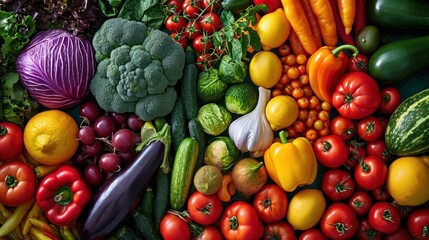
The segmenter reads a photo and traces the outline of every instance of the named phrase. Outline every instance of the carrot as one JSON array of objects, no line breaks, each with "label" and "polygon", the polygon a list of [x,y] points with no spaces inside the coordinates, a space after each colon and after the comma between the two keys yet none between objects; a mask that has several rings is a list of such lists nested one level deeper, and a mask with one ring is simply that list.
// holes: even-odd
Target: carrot
[{"label": "carrot", "polygon": [[337,1],[338,0],[329,0],[330,3],[334,14],[335,23],[336,23],[337,34],[339,38],[343,43],[347,44],[356,45],[354,38],[352,34],[346,34],[345,32],[345,28],[342,22],[339,12],[339,7]]},{"label": "carrot", "polygon": [[359,31],[364,27],[366,26],[366,4],[367,0],[359,0],[357,1],[356,2],[356,13],[353,28],[355,36],[356,36]]},{"label": "carrot", "polygon": [[289,43],[291,47],[292,51],[295,55],[303,54],[308,56],[309,55],[305,50],[302,45],[298,37],[293,29],[291,29],[288,39],[289,39]]},{"label": "carrot", "polygon": [[311,31],[311,28],[307,18],[300,0],[282,0],[282,3],[286,17],[300,40],[301,44],[308,54],[312,54],[318,49]]},{"label": "carrot", "polygon": [[336,25],[332,8],[328,0],[310,0],[311,7],[317,18],[321,29],[321,33],[324,43],[329,46],[334,46],[338,43],[338,38],[336,29]]},{"label": "carrot", "polygon": [[323,45],[322,41],[321,28],[319,24],[317,17],[313,11],[310,4],[310,0],[302,0],[301,2],[305,13],[307,18],[310,25],[311,31],[312,33],[317,47],[319,48]]},{"label": "carrot", "polygon": [[356,0],[337,0],[337,2],[341,19],[345,28],[345,32],[347,35],[351,32],[353,25],[356,13]]}]

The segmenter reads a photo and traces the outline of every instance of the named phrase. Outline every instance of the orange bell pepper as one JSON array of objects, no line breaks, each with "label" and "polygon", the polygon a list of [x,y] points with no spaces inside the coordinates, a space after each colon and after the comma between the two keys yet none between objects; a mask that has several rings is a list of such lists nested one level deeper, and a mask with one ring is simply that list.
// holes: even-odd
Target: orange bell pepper
[{"label": "orange bell pepper", "polygon": [[320,48],[315,52],[311,56],[308,60],[307,65],[307,73],[309,77],[310,85],[314,93],[321,101],[332,102],[332,94],[334,91],[336,85],[344,73],[346,72],[348,60],[348,56],[343,50],[353,50],[353,56],[356,57],[359,53],[358,49],[355,46],[346,44],[338,47],[325,46]]},{"label": "orange bell pepper", "polygon": [[292,192],[299,186],[311,184],[314,182],[317,172],[317,160],[314,153],[312,145],[308,139],[301,137],[296,138],[291,142],[287,142],[286,134],[283,130],[279,134],[281,142],[275,142],[264,152],[264,164],[271,179],[284,190],[288,192]]}]

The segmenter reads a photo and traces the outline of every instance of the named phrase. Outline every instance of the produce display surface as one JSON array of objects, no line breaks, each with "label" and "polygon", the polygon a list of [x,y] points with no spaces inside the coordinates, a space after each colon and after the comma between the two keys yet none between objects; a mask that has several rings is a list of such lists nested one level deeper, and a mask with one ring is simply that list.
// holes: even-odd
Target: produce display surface
[{"label": "produce display surface", "polygon": [[181,240],[324,239],[429,239],[429,60],[429,2],[422,0],[88,0],[62,1],[33,0],[1,0],[0,6],[0,239],[113,239]]}]

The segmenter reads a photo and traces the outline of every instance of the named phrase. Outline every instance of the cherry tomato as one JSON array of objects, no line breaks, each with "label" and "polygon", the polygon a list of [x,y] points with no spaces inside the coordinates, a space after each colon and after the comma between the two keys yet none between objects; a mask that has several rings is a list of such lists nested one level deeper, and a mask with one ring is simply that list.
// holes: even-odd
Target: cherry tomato
[{"label": "cherry tomato", "polygon": [[223,209],[222,202],[216,194],[209,195],[201,193],[195,190],[190,196],[187,205],[187,209],[192,219],[197,223],[204,225],[208,225],[212,224],[217,220],[218,220],[222,213]]},{"label": "cherry tomato", "polygon": [[183,35],[185,34],[174,32],[170,34],[170,35],[174,41],[175,40],[177,42],[184,48],[187,46],[187,38]]},{"label": "cherry tomato", "polygon": [[198,17],[199,13],[201,12],[202,2],[201,0],[184,0],[182,6],[182,11],[185,16],[190,18],[192,19]]},{"label": "cherry tomato", "polygon": [[160,226],[160,232],[164,240],[190,240],[192,236],[191,231],[187,222],[183,219],[177,215],[179,213],[168,213],[161,219]]},{"label": "cherry tomato", "polygon": [[382,185],[382,186],[377,188],[373,190],[371,190],[371,194],[375,200],[380,201],[386,201],[390,199],[391,197],[391,196],[386,187],[386,185]]},{"label": "cherry tomato", "polygon": [[192,20],[188,22],[185,27],[185,35],[189,40],[193,40],[198,36],[202,34],[202,29],[199,23],[200,22],[194,21],[196,20]]},{"label": "cherry tomato", "polygon": [[365,145],[365,149],[368,155],[371,155],[376,156],[384,160],[385,161],[387,161],[391,159],[392,154],[388,149],[384,139],[382,138],[378,138],[380,139],[370,142],[369,142]]},{"label": "cherry tomato", "polygon": [[348,159],[349,151],[345,141],[337,135],[330,134],[330,135],[319,137],[313,144],[314,152],[318,161],[325,166],[333,168],[342,166]]},{"label": "cherry tomato", "polygon": [[262,223],[259,219],[257,211],[248,203],[244,201],[234,201],[231,205],[227,206],[222,215],[220,219],[220,228],[222,233],[225,238],[230,239],[237,239],[256,240],[260,239],[263,235],[263,229],[264,227]]},{"label": "cherry tomato", "polygon": [[282,221],[276,221],[278,222],[268,223],[266,224],[264,230],[264,235],[262,239],[265,240],[277,239],[280,240],[293,240],[297,239],[294,231],[290,224],[286,222]]},{"label": "cherry tomato", "polygon": [[283,44],[277,48],[278,52],[280,56],[284,57],[290,54],[291,52],[291,48],[288,44],[284,43],[286,44]]},{"label": "cherry tomato", "polygon": [[421,208],[416,210],[412,211],[408,217],[407,224],[407,228],[409,232],[415,239],[420,240],[425,240],[429,239],[429,208]]},{"label": "cherry tomato", "polygon": [[178,14],[172,14],[166,19],[166,23],[165,24],[167,29],[171,32],[179,32],[183,30],[187,23],[186,19],[182,16]]},{"label": "cherry tomato", "polygon": [[216,31],[220,30],[222,26],[220,18],[216,13],[212,12],[207,12],[201,16],[199,21],[200,23],[201,28],[208,34],[211,34],[215,32]]},{"label": "cherry tomato", "polygon": [[380,201],[373,204],[368,214],[368,220],[371,227],[376,230],[384,234],[389,234],[397,231],[400,225],[400,215],[397,209],[389,203],[384,201]]},{"label": "cherry tomato", "polygon": [[387,176],[387,167],[385,162],[381,158],[374,156],[367,156],[362,159],[356,167],[354,176],[357,184],[361,187],[368,190],[373,190],[380,187],[385,183]]},{"label": "cherry tomato", "polygon": [[364,55],[359,53],[357,56],[351,56],[348,61],[347,70],[347,72],[365,72],[365,74],[368,70],[368,61],[369,61],[368,57]]},{"label": "cherry tomato", "polygon": [[364,144],[360,143],[356,141],[350,141],[352,142],[348,142],[347,145],[349,149],[349,155],[347,160],[345,164],[345,166],[352,170],[354,170],[359,163],[359,162],[363,157],[367,156],[366,150],[365,149]]},{"label": "cherry tomato", "polygon": [[209,38],[207,36],[203,35],[198,35],[193,41],[193,47],[195,51],[202,53],[208,53],[208,51],[213,45]]},{"label": "cherry tomato", "polygon": [[288,199],[285,191],[281,189],[278,185],[274,184],[269,184],[262,187],[255,195],[253,202],[253,206],[256,210],[261,220],[266,223],[271,223],[279,221],[285,217],[288,205]]},{"label": "cherry tomato", "polygon": [[350,197],[353,193],[355,189],[355,182],[353,178],[349,172],[345,170],[338,168],[332,168],[334,169],[329,169],[323,174],[322,178],[322,182],[321,184],[323,193],[332,201],[339,201],[344,200]]},{"label": "cherry tomato", "polygon": [[205,12],[215,12],[219,10],[220,8],[220,0],[203,0],[202,4],[202,8],[203,8]]},{"label": "cherry tomato", "polygon": [[349,239],[353,237],[357,231],[358,227],[358,220],[351,207],[344,203],[337,202],[331,204],[325,212],[320,220],[320,224],[322,231],[328,238],[333,239]]},{"label": "cherry tomato", "polygon": [[368,116],[358,121],[357,128],[357,130],[359,137],[368,142],[374,141],[378,139],[384,134],[383,129],[383,128],[380,121],[377,117],[373,116]]},{"label": "cherry tomato", "polygon": [[306,230],[300,235],[299,240],[328,240],[328,239],[320,230],[315,228],[311,228],[311,229]]},{"label": "cherry tomato", "polygon": [[401,226],[400,226],[398,230],[393,233],[385,235],[384,236],[383,240],[413,240],[413,239],[409,233]]},{"label": "cherry tomato", "polygon": [[207,54],[202,54],[198,56],[197,61],[197,67],[201,70],[203,70],[211,67],[215,64],[216,60],[213,57],[213,55],[206,53]]},{"label": "cherry tomato", "polygon": [[182,8],[182,1],[178,0],[169,0],[166,5],[166,12],[171,14],[176,13],[176,14],[180,13],[180,12]]},{"label": "cherry tomato", "polygon": [[9,206],[18,206],[23,204],[30,200],[35,194],[36,188],[36,178],[32,168],[25,163],[17,160],[11,160],[0,165],[0,203]]},{"label": "cherry tomato", "polygon": [[20,126],[14,123],[10,122],[1,122],[0,125],[0,161],[3,161],[14,158],[18,156],[22,153],[23,149],[23,132]]},{"label": "cherry tomato", "polygon": [[330,126],[330,133],[337,135],[344,139],[346,141],[348,141],[352,139],[355,135],[356,131],[356,127],[354,121],[348,118],[338,115],[331,119]]},{"label": "cherry tomato", "polygon": [[212,225],[206,225],[208,226],[204,226],[202,232],[195,238],[192,239],[194,240],[218,240],[223,239],[223,237],[219,229],[216,227]]},{"label": "cherry tomato", "polygon": [[357,233],[357,237],[362,240],[381,240],[382,238],[382,234],[371,227],[367,218],[361,218],[363,219],[359,219],[359,225]]},{"label": "cherry tomato", "polygon": [[389,86],[390,87],[385,87],[381,89],[381,94],[382,100],[379,109],[380,112],[386,114],[392,114],[394,110],[398,107],[401,102],[401,98],[399,90],[397,88]]},{"label": "cherry tomato", "polygon": [[368,212],[372,205],[372,198],[368,193],[364,191],[359,190],[355,192],[354,192],[348,201],[348,205],[352,208],[357,216],[363,216],[368,213]]}]

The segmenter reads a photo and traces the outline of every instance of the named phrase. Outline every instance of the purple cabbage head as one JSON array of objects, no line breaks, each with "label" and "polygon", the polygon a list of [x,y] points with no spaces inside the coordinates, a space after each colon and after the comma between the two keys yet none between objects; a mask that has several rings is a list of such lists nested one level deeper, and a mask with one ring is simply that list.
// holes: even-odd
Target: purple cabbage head
[{"label": "purple cabbage head", "polygon": [[68,33],[64,30],[54,29],[39,32],[31,41],[20,53],[16,62],[16,68],[22,84],[33,98],[46,107],[53,109],[61,109],[74,106],[81,102],[89,93],[89,85],[95,71],[95,65],[94,52],[90,41]]}]

